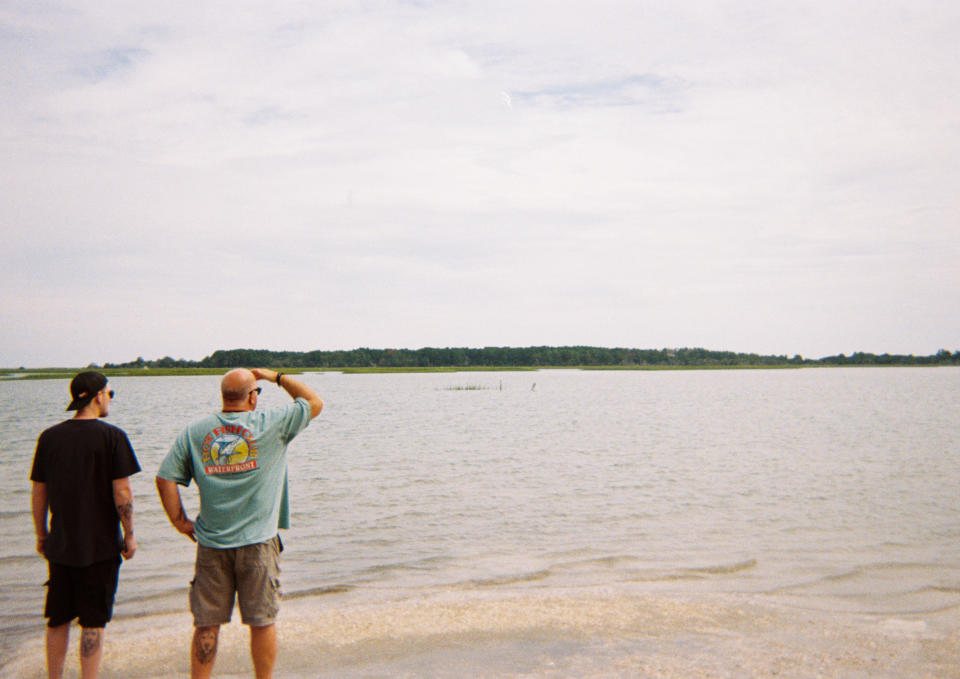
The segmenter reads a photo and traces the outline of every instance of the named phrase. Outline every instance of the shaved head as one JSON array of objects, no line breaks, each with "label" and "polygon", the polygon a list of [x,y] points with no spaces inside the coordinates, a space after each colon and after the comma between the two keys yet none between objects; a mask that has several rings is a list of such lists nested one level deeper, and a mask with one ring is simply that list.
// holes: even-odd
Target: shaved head
[{"label": "shaved head", "polygon": [[222,378],[221,385],[221,392],[224,403],[237,403],[245,400],[250,392],[256,385],[256,380],[253,374],[249,369],[239,368],[230,371]]}]

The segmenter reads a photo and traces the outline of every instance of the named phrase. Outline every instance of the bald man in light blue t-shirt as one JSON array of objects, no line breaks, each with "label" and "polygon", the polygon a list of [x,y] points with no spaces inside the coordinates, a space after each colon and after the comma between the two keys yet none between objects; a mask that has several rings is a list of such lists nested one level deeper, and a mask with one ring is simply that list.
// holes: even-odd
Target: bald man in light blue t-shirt
[{"label": "bald man in light blue t-shirt", "polygon": [[[268,369],[238,369],[228,372],[221,381],[222,411],[193,422],[179,435],[158,470],[156,481],[162,504],[173,526],[198,544],[195,577],[189,593],[195,628],[191,657],[191,678],[201,679],[211,676],[220,626],[231,619],[235,593],[240,606],[242,622],[251,628],[251,650],[257,679],[270,679],[277,654],[275,620],[279,605],[279,528],[289,528],[286,447],[320,412],[324,403],[312,388],[291,376]],[[255,410],[261,387],[255,386],[258,380],[274,381],[294,399],[292,403],[265,411]],[[187,519],[177,484],[185,486],[195,480],[200,496],[200,513],[195,522]]]}]

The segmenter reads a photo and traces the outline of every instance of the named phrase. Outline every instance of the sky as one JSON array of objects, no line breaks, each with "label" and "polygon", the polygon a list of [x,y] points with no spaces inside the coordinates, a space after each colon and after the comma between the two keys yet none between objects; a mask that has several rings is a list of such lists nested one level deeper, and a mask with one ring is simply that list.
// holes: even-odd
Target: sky
[{"label": "sky", "polygon": [[858,351],[925,355],[960,348],[960,7],[954,0],[664,2],[531,0],[255,2],[0,0],[0,367],[74,366],[168,356],[198,360],[221,348],[283,350],[560,345],[648,348],[691,347],[815,358]]}]

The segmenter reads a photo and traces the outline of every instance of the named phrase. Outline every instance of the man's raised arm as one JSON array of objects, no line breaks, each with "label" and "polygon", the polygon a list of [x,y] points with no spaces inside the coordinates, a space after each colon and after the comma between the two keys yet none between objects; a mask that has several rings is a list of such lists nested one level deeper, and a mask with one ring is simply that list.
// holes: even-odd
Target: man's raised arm
[{"label": "man's raised arm", "polygon": [[315,418],[321,411],[324,403],[316,391],[301,381],[287,374],[268,369],[258,368],[251,371],[257,380],[264,380],[277,383],[281,387],[294,399],[303,397],[311,405],[311,418]]}]

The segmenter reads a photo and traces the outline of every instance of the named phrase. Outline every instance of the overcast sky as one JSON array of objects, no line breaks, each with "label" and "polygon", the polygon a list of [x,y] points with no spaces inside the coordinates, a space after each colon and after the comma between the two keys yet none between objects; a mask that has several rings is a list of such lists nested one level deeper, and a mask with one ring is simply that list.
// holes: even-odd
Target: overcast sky
[{"label": "overcast sky", "polygon": [[220,348],[317,349],[586,345],[646,348],[685,347],[816,357],[858,351],[927,354],[960,346],[960,5],[953,0],[779,2],[525,1],[171,2],[0,0],[0,366],[80,365],[167,356],[197,360]]}]

